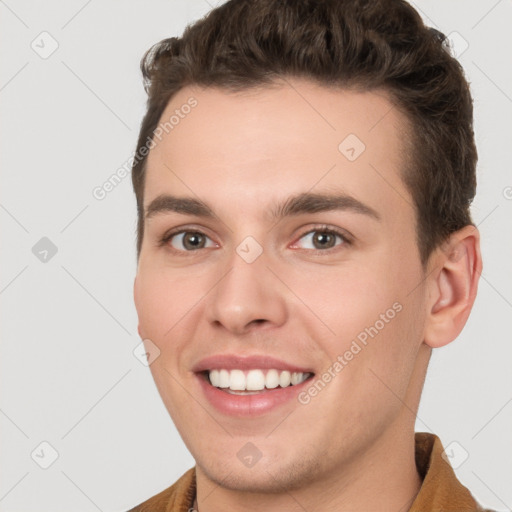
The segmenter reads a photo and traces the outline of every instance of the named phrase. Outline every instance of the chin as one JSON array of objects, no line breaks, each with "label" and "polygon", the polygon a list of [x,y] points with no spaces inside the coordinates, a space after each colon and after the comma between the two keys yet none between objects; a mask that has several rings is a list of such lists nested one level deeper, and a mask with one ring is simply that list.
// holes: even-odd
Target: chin
[{"label": "chin", "polygon": [[209,480],[219,486],[233,491],[268,494],[281,493],[285,490],[290,491],[302,488],[312,481],[312,475],[318,475],[321,469],[318,461],[313,461],[300,458],[298,451],[295,460],[285,460],[281,459],[272,463],[265,461],[263,457],[251,467],[246,467],[237,459],[228,461],[224,460],[217,463],[212,463],[211,459],[204,464],[196,458],[198,470],[203,472]]}]

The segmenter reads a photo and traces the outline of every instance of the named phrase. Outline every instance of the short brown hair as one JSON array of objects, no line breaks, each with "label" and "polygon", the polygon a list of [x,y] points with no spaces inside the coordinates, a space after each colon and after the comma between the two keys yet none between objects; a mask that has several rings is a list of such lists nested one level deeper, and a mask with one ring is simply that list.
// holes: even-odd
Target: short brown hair
[{"label": "short brown hair", "polygon": [[[476,172],[477,152],[474,140],[472,98],[462,67],[450,53],[446,37],[441,32],[425,26],[416,10],[404,0],[230,0],[186,28],[182,36],[163,40],[146,52],[141,64],[148,100],[147,112],[141,126],[136,156],[153,134],[170,99],[183,87],[194,84],[238,91],[272,84],[285,76],[306,78],[322,85],[363,90],[386,90],[393,103],[406,117],[409,126],[402,178],[412,196],[416,210],[417,240],[422,263],[426,262],[430,253],[452,233],[472,223],[469,208],[476,191]],[[140,254],[144,230],[143,199],[146,157],[134,159],[132,178],[138,209],[137,254]]]}]

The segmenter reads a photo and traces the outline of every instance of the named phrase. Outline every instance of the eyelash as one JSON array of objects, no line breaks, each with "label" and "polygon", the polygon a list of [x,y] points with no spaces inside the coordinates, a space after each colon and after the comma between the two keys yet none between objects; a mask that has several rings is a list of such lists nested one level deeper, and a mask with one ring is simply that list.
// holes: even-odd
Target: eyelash
[{"label": "eyelash", "polygon": [[346,232],[324,225],[319,225],[303,233],[297,238],[297,242],[294,242],[294,245],[299,241],[309,234],[317,232],[319,233],[330,234],[340,238],[342,243],[333,247],[325,249],[301,249],[307,252],[315,254],[324,254],[333,252],[339,250],[344,246],[349,246],[353,243],[352,239]]},{"label": "eyelash", "polygon": [[[353,240],[347,233],[330,227],[325,225],[319,225],[301,234],[294,243],[295,244],[304,237],[312,233],[319,232],[333,235],[338,237],[342,240],[342,244],[326,249],[302,249],[311,253],[318,253],[323,254],[338,250],[340,246],[349,246],[353,244]],[[210,238],[205,233],[197,229],[178,228],[167,233],[158,241],[158,246],[162,247],[168,244],[174,236],[185,233],[195,233]],[[192,254],[200,250],[190,251],[185,251],[173,249],[172,250],[183,255],[187,253]]]}]

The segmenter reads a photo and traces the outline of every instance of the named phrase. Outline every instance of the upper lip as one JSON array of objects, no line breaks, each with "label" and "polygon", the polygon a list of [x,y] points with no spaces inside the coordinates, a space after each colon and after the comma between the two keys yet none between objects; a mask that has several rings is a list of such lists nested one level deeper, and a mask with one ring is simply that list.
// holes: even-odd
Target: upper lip
[{"label": "upper lip", "polygon": [[275,369],[283,371],[309,373],[313,373],[312,369],[291,363],[266,355],[257,355],[245,356],[233,354],[219,354],[207,357],[201,360],[193,367],[193,371],[197,373],[214,369],[224,369],[228,370],[235,369],[245,370],[258,369]]}]

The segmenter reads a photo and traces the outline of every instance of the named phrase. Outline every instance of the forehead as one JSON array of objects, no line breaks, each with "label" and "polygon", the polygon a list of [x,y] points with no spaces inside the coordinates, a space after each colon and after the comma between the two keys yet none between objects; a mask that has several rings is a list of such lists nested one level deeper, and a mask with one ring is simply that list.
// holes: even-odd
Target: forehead
[{"label": "forehead", "polygon": [[145,192],[145,205],[160,194],[196,196],[220,203],[230,198],[231,206],[246,209],[251,202],[263,205],[264,200],[307,192],[343,191],[386,209],[400,198],[405,203],[401,207],[409,210],[412,201],[401,179],[401,172],[404,165],[404,134],[406,130],[406,119],[393,105],[384,92],[358,92],[321,86],[305,80],[294,79],[269,87],[262,87],[235,93],[220,89],[189,86],[180,90],[168,104],[160,120],[160,137],[154,139],[156,144],[148,156]]}]

